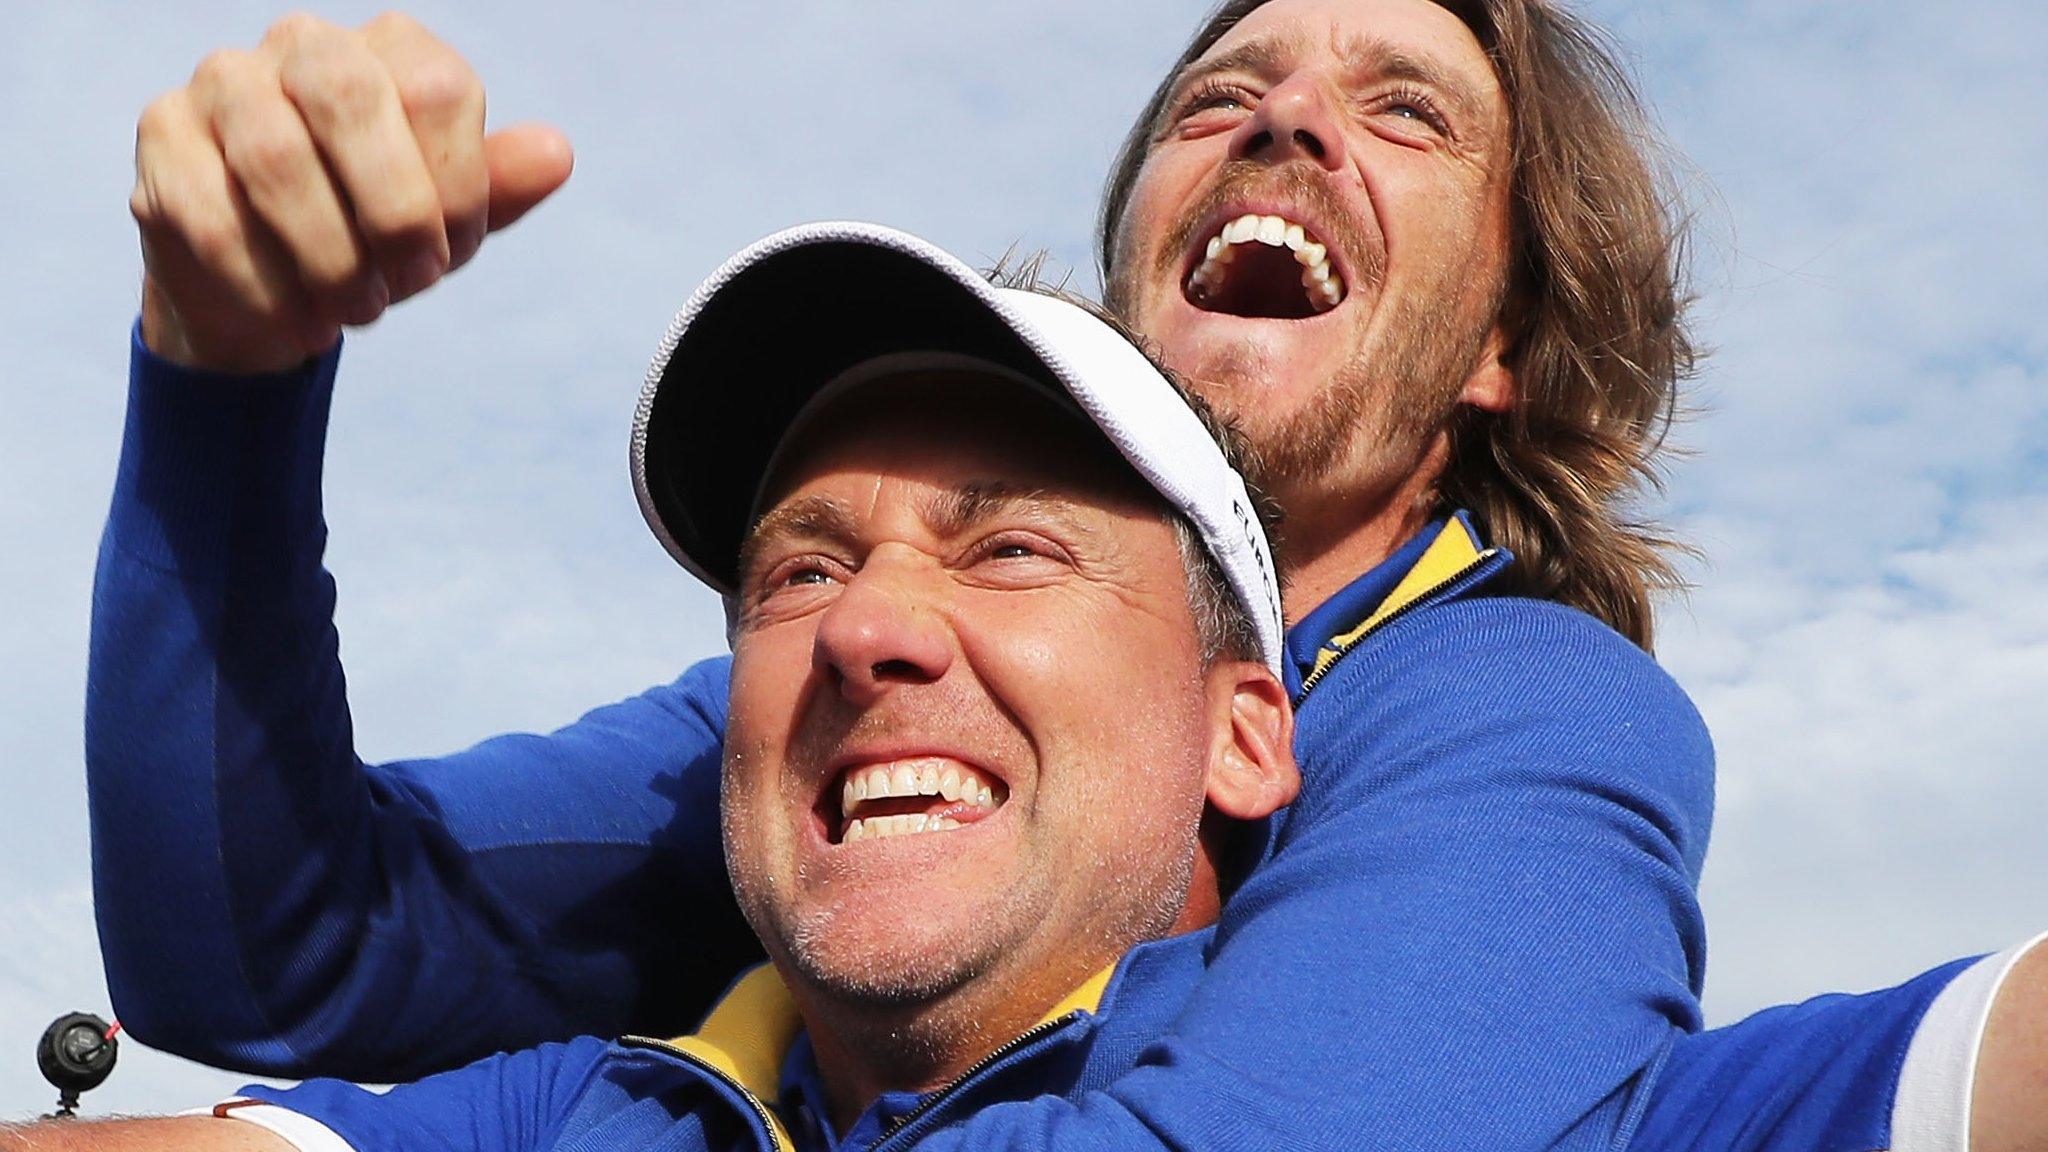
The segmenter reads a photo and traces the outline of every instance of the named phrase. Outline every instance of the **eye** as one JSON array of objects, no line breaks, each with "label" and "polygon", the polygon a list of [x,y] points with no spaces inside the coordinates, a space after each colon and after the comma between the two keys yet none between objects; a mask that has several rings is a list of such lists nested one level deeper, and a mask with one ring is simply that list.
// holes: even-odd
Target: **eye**
[{"label": "eye", "polygon": [[1403,122],[1409,131],[1424,130],[1441,135],[1448,135],[1448,125],[1436,102],[1423,90],[1410,88],[1398,88],[1382,95],[1376,102],[1375,112]]},{"label": "eye", "polygon": [[801,554],[762,561],[754,570],[758,574],[747,582],[746,600],[754,607],[799,607],[843,583],[848,566],[830,557],[814,554]]},{"label": "eye", "polygon": [[1253,97],[1239,85],[1209,79],[1199,84],[1182,96],[1175,109],[1175,119],[1184,120],[1208,112],[1235,112],[1249,110]]},{"label": "eye", "polygon": [[1068,553],[1055,541],[1035,531],[1012,530],[994,534],[975,543],[963,558],[967,568],[987,579],[1001,583],[1019,582],[1030,583],[1050,578],[1069,567],[1071,562]]}]

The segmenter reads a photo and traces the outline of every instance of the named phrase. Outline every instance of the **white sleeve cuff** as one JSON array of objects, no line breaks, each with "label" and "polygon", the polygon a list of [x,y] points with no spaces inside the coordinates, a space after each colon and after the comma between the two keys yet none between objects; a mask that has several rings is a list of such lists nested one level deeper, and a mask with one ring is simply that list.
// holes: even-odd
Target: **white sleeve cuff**
[{"label": "white sleeve cuff", "polygon": [[1985,958],[1964,970],[1934,999],[1916,1029],[1902,1064],[1892,1109],[1891,1152],[1956,1152],[1968,1148],[1971,1103],[1977,1059],[1992,1008],[2009,971],[2031,949],[2048,940],[2048,931],[2022,944]]},{"label": "white sleeve cuff", "polygon": [[195,1109],[179,1115],[224,1117],[254,1123],[278,1136],[300,1152],[357,1152],[350,1144],[320,1121],[275,1104],[243,1098],[232,1098],[208,1108]]}]

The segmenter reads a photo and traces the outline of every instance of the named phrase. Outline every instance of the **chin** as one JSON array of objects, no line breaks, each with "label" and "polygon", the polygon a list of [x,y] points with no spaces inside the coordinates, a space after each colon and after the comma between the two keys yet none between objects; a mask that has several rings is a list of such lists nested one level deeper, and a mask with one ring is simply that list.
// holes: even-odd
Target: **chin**
[{"label": "chin", "polygon": [[1305,321],[1250,318],[1199,310],[1176,293],[1147,315],[1151,325],[1140,329],[1155,342],[1168,366],[1184,377],[1197,392],[1240,420],[1254,413],[1234,411],[1241,397],[1254,397],[1260,413],[1277,401],[1284,410],[1300,406],[1316,389],[1318,381],[1330,379],[1355,351],[1359,333],[1335,313]]},{"label": "chin", "polygon": [[927,921],[907,924],[828,916],[817,922],[800,925],[786,937],[781,949],[790,967],[812,988],[838,1002],[872,1007],[913,1007],[932,1003],[953,994],[987,972],[1004,950],[998,943]]}]

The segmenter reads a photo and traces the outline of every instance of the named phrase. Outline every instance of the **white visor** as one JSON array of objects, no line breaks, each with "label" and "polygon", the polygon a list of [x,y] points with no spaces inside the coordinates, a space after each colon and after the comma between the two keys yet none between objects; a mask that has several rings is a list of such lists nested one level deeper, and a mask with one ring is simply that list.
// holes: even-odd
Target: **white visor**
[{"label": "white visor", "polygon": [[1255,626],[1261,658],[1280,673],[1283,624],[1271,549],[1243,481],[1172,383],[1127,339],[1084,309],[1050,295],[994,287],[963,262],[915,236],[873,224],[834,222],[805,225],[773,234],[731,257],[701,285],[671,324],[647,374],[632,426],[631,471],[641,509],[659,541],[684,567],[728,598],[736,588],[738,552],[753,518],[754,501],[780,444],[818,392],[856,367],[893,356],[973,357],[1072,400],[1139,475],[1192,524]]}]

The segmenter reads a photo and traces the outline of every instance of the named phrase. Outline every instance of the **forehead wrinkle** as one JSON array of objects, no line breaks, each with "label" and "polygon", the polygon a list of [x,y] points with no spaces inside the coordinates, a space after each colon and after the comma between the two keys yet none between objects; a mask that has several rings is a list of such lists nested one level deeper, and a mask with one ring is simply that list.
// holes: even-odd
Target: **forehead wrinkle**
[{"label": "forehead wrinkle", "polygon": [[940,536],[954,536],[969,530],[977,524],[1004,512],[1022,509],[1049,516],[1076,529],[1083,527],[1073,513],[1075,500],[1042,487],[1013,485],[1002,480],[966,482],[930,495],[925,501],[921,513],[927,524]]}]

